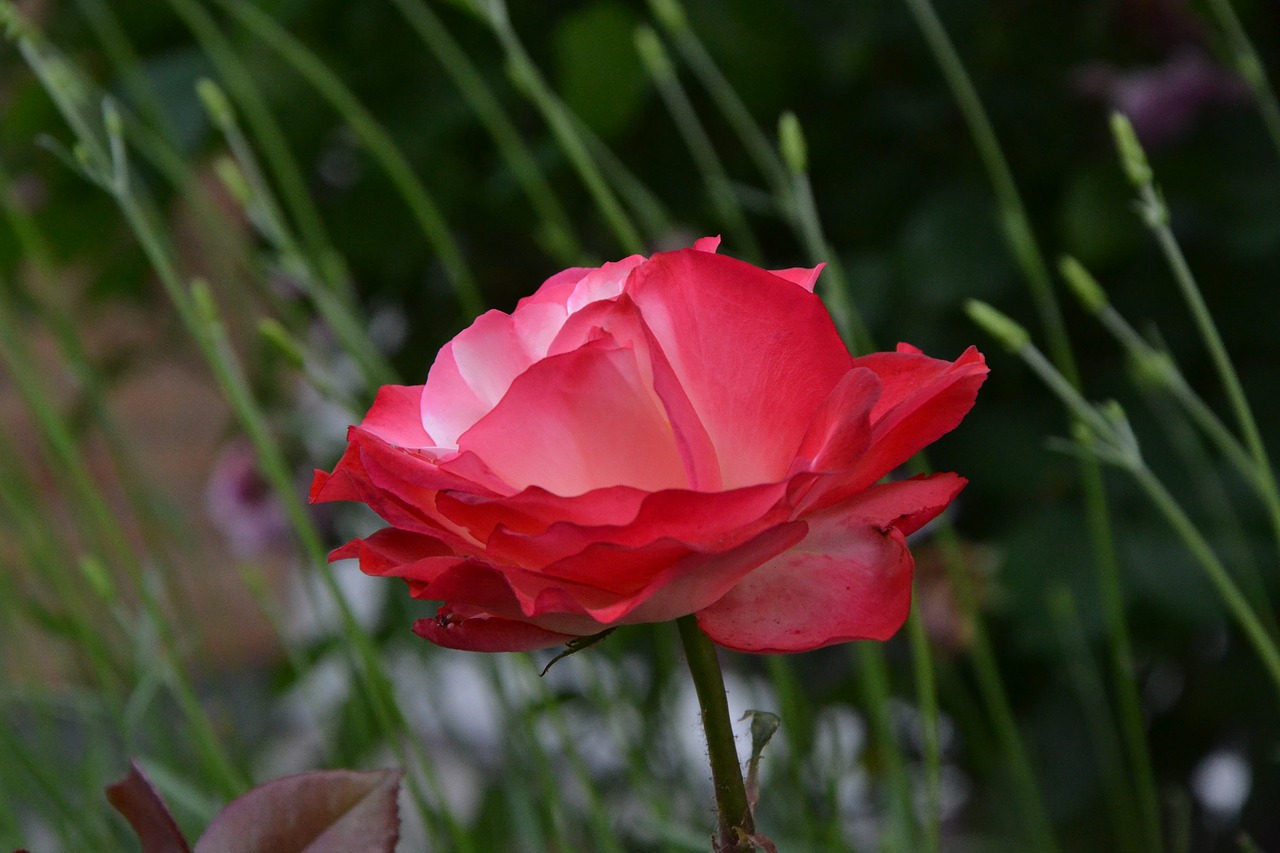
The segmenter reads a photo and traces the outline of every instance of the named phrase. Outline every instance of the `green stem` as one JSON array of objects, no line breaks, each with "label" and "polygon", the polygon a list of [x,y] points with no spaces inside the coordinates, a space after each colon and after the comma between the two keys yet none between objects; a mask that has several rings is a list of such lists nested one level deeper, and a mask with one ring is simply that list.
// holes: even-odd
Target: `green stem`
[{"label": "green stem", "polygon": [[1094,436],[1093,453],[1129,472],[1202,567],[1224,604],[1260,657],[1276,689],[1280,693],[1280,648],[1268,633],[1253,607],[1229,574],[1212,548],[1173,496],[1147,466],[1126,423],[1117,423],[1089,404],[1061,374],[1056,371],[1040,351],[1030,344],[1024,344],[1016,353],[1051,389]]},{"label": "green stem", "polygon": [[249,141],[240,126],[233,109],[216,85],[209,84],[208,90],[201,89],[202,96],[216,101],[216,108],[205,105],[212,119],[222,133],[249,192],[249,197],[243,201],[247,214],[256,221],[260,232],[277,249],[283,267],[296,270],[296,281],[313,302],[317,310],[333,331],[344,352],[350,355],[360,367],[368,384],[374,387],[397,382],[395,371],[373,343],[362,324],[357,307],[325,281],[320,257],[306,252],[293,233],[274,195]]},{"label": "green stem", "polygon": [[920,819],[924,836],[922,850],[928,853],[938,853],[941,843],[941,749],[938,728],[939,712],[936,677],[932,654],[919,603],[918,589],[906,624],[912,655],[915,690],[920,707],[926,796],[924,813]]},{"label": "green stem", "polygon": [[976,89],[930,0],[905,0],[934,56],[970,131],[971,136],[986,169],[998,203],[1000,222],[1011,250],[1026,278],[1049,343],[1049,350],[1055,363],[1074,385],[1079,385],[1079,377],[1060,309],[1053,293],[1049,271],[1041,253],[1010,167]]},{"label": "green stem", "polygon": [[736,252],[745,260],[758,262],[761,253],[724,166],[689,97],[680,82],[672,62],[657,34],[649,27],[643,26],[636,31],[635,41],[640,56],[703,179],[709,200],[725,228]]},{"label": "green stem", "polygon": [[638,231],[601,174],[597,162],[588,151],[587,144],[578,130],[571,113],[556,95],[524,48],[510,22],[504,0],[489,0],[487,11],[487,20],[506,54],[509,74],[543,116],[562,150],[580,177],[614,235],[624,250],[633,253],[642,253],[645,247]]},{"label": "green stem", "polygon": [[484,311],[484,302],[462,251],[449,229],[439,208],[402,151],[386,129],[319,57],[266,13],[243,0],[217,0],[218,4],[298,72],[340,114],[382,167],[405,202],[438,257],[461,308],[469,318]]},{"label": "green stem", "polygon": [[1134,676],[1133,651],[1125,614],[1125,604],[1112,527],[1109,522],[1101,465],[1097,460],[1083,459],[1079,465],[1086,494],[1097,495],[1098,499],[1084,502],[1088,516],[1104,618],[1110,640],[1108,647],[1109,672],[1117,703],[1119,726],[1129,764],[1138,809],[1136,819],[1143,829],[1143,849],[1158,851],[1160,847],[1160,813],[1143,709]]},{"label": "green stem", "polygon": [[1138,838],[1141,828],[1132,816],[1137,813],[1122,761],[1120,740],[1107,699],[1103,679],[1096,666],[1071,589],[1063,582],[1049,590],[1048,606],[1060,639],[1063,654],[1062,659],[1083,713],[1083,721],[1093,747],[1104,790],[1107,810],[1113,832],[1113,842],[1118,850],[1142,850]]},{"label": "green stem", "polygon": [[695,616],[687,615],[676,620],[690,672],[698,698],[707,742],[719,819],[716,849],[720,853],[749,853],[753,845],[746,839],[755,834],[754,824],[741,772],[725,691],[723,678],[714,643],[699,629]]},{"label": "green stem", "polygon": [[1273,474],[1267,451],[1246,395],[1217,326],[1204,300],[1195,278],[1168,223],[1167,209],[1155,187],[1149,182],[1139,188],[1140,203],[1144,210],[1144,217],[1157,240],[1192,314],[1198,330],[1209,351],[1221,384],[1226,392],[1246,446],[1252,457],[1276,535],[1280,540],[1280,489]]},{"label": "green stem", "polygon": [[1096,315],[1102,325],[1120,344],[1145,375],[1156,381],[1184,410],[1191,420],[1255,490],[1264,501],[1269,500],[1265,478],[1255,468],[1255,463],[1245,448],[1211,407],[1191,387],[1170,355],[1149,344],[1118,311],[1108,304],[1100,309]]},{"label": "green stem", "polygon": [[391,0],[450,77],[494,142],[515,179],[538,215],[540,232],[544,248],[559,260],[569,263],[580,262],[585,255],[573,225],[553,188],[515,125],[477,67],[424,0]]},{"label": "green stem", "polygon": [[656,18],[673,40],[679,53],[729,124],[773,192],[779,199],[784,198],[790,191],[788,170],[734,88],[716,64],[688,22],[680,0],[649,0],[649,5]]},{"label": "green stem", "polygon": [[1229,0],[1209,0],[1208,4],[1223,31],[1231,57],[1237,71],[1250,87],[1272,142],[1280,154],[1280,106],[1263,63]]},{"label": "green stem", "polygon": [[318,208],[309,193],[303,169],[289,148],[285,136],[250,69],[238,55],[230,40],[221,31],[213,16],[196,0],[166,0],[192,33],[202,52],[212,63],[251,131],[251,135],[270,167],[271,175],[307,248],[308,257],[323,259],[327,284],[342,298],[349,299],[353,292],[330,241]]},{"label": "green stem", "polygon": [[1131,472],[1135,479],[1204,569],[1214,587],[1263,662],[1275,688],[1280,692],[1280,650],[1270,636],[1247,599],[1232,579],[1211,547],[1171,494],[1145,464],[1139,463],[1132,466]]},{"label": "green stem", "polygon": [[889,853],[917,851],[911,784],[903,751],[894,734],[894,725],[891,713],[891,697],[888,668],[882,644],[861,642],[852,644],[851,650],[858,665],[858,679],[866,706],[866,713],[874,745],[883,764],[889,790],[888,821],[880,849]]},{"label": "green stem", "polygon": [[[1047,266],[1009,164],[976,89],[931,0],[904,0],[925,38],[963,116],[996,196],[1004,235],[1028,285],[1055,364],[1072,387],[1080,387],[1080,376]],[[1124,728],[1137,784],[1147,786],[1140,799],[1142,821],[1152,850],[1158,846],[1158,815],[1154,808],[1154,788],[1150,788],[1148,749],[1140,717],[1133,712],[1139,707],[1134,681],[1127,672],[1128,633],[1105,492],[1097,462],[1083,453],[1079,464],[1090,534],[1102,584],[1109,631],[1116,639],[1114,675],[1116,693],[1122,695],[1121,708],[1126,717]],[[1026,777],[1020,791],[1028,801],[1024,804],[1032,821],[1030,828],[1043,849],[1057,849],[1040,799],[1025,791]],[[1020,760],[1014,767],[1026,768]]]}]

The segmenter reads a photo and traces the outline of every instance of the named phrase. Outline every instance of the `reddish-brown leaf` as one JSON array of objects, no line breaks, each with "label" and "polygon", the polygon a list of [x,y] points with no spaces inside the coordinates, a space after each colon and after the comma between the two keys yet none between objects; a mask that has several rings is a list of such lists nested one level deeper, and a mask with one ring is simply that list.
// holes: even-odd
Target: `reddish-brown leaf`
[{"label": "reddish-brown leaf", "polygon": [[232,802],[217,816],[195,846],[195,853],[393,853],[399,834],[397,796],[402,773],[396,769],[365,772],[338,770],[309,772],[286,777],[261,785]]},{"label": "reddish-brown leaf", "polygon": [[105,789],[106,796],[111,805],[124,816],[140,839],[144,853],[190,853],[190,848],[181,833],[166,804],[142,773],[135,763],[131,761],[129,773],[122,779]]}]

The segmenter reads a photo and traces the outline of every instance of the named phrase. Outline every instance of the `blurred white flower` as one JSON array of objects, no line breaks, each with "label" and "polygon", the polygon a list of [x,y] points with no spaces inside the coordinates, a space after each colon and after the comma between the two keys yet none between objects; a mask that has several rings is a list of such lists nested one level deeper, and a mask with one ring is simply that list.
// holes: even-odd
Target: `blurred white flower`
[{"label": "blurred white flower", "polygon": [[1224,749],[1210,753],[1197,766],[1192,774],[1191,787],[1200,805],[1214,818],[1220,821],[1233,821],[1239,814],[1248,798],[1252,785],[1252,770],[1245,758],[1236,751]]}]

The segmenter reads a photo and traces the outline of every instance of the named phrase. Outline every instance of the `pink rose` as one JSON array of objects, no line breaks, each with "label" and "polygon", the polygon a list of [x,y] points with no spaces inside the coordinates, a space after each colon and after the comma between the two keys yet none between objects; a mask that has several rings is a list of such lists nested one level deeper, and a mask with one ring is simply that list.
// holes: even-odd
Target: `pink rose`
[{"label": "pink rose", "polygon": [[347,451],[331,475],[317,471],[310,499],[364,501],[390,525],[333,551],[331,559],[358,557],[364,573],[405,578],[413,597],[444,602],[434,619],[419,619],[414,631],[441,646],[482,651],[529,650],[552,646],[623,624],[666,621],[695,612],[700,627],[721,646],[752,652],[796,652],[856,639],[887,639],[903,624],[909,608],[913,562],[904,538],[943,510],[967,482],[951,472],[880,484],[882,477],[962,421],[988,371],[982,355],[970,347],[955,363],[929,358],[913,347],[851,358],[813,287],[820,269],[770,272],[714,253],[719,241],[708,237],[689,249],[561,272],[507,314],[490,310],[442,349],[423,386],[384,386],[363,422],[349,430]]}]

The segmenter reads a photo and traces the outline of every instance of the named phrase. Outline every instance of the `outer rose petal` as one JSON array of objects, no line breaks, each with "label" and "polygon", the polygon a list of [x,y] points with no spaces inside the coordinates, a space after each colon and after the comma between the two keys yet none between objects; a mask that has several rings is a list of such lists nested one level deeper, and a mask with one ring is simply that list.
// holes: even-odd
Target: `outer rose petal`
[{"label": "outer rose petal", "polygon": [[580,636],[591,635],[613,625],[673,620],[719,599],[753,569],[802,540],[808,527],[801,521],[777,525],[738,545],[714,552],[696,552],[674,540],[661,540],[636,549],[599,544],[573,560],[596,566],[615,565],[622,575],[637,571],[648,581],[624,595],[589,582],[568,579],[574,570],[553,565],[546,573],[487,565],[477,561],[425,561],[402,568],[423,567],[435,575],[428,583],[410,583],[415,597],[445,601],[473,612],[515,621],[528,621],[548,630]]},{"label": "outer rose petal", "polygon": [[881,388],[878,377],[870,370],[855,367],[844,376],[816,411],[798,448],[792,471],[838,472],[846,470],[862,457],[871,443],[870,413],[879,397]]},{"label": "outer rose petal", "polygon": [[375,401],[359,426],[390,444],[406,448],[423,448],[435,446],[436,442],[424,429],[421,414],[421,400],[424,386],[398,386],[388,385],[378,389]]},{"label": "outer rose petal", "polygon": [[988,372],[983,355],[971,346],[954,362],[930,358],[908,346],[895,353],[877,353],[855,359],[855,366],[874,370],[882,382],[882,393],[871,413],[872,438],[870,449],[844,480],[840,495],[846,495],[870,486],[920,450],[956,427],[972,407]]},{"label": "outer rose petal", "polygon": [[878,352],[860,356],[853,360],[853,366],[871,368],[880,378],[883,389],[881,397],[872,413],[873,421],[880,422],[905,404],[928,396],[928,390],[940,379],[954,379],[961,375],[975,374],[985,377],[987,371],[984,356],[974,347],[969,347],[954,363],[924,355],[918,348],[906,343],[899,343],[895,352]]},{"label": "outer rose petal", "polygon": [[773,275],[783,278],[800,286],[808,292],[814,292],[817,279],[826,264],[820,264],[813,268],[791,268],[771,271]]},{"label": "outer rose petal", "polygon": [[[460,489],[492,497],[496,495],[486,484],[442,467],[422,452],[394,447],[360,427],[349,429],[349,446],[331,476],[317,470],[310,497],[312,502],[351,500],[364,502],[392,526],[430,535],[446,530],[456,539],[467,538],[462,531],[436,511],[435,498],[441,489]],[[489,474],[488,479],[500,486],[506,487]]]},{"label": "outer rose petal", "polygon": [[880,527],[894,526],[905,535],[909,535],[922,527],[942,512],[968,483],[966,479],[954,473],[945,472],[926,476],[922,475],[905,480],[890,482],[875,486],[841,504],[840,510],[854,514],[866,521]]},{"label": "outer rose petal", "polygon": [[[696,550],[715,551],[731,547],[767,527],[790,519],[792,509],[785,502],[786,484],[767,484],[725,492],[706,493],[683,490],[665,490],[651,494],[642,501],[634,515],[621,524],[594,525],[568,515],[542,530],[528,535],[497,526],[486,539],[487,547],[502,558],[528,566],[540,567],[577,555],[595,543],[635,548],[664,538],[677,540]],[[587,567],[587,574],[601,575],[600,569]],[[451,506],[444,508],[453,518]]]},{"label": "outer rose petal", "polygon": [[899,629],[909,613],[913,562],[902,533],[895,527],[884,529],[838,511],[829,511],[807,519],[811,527],[805,541],[754,570],[720,600],[696,613],[700,627],[718,644],[735,650],[760,653],[793,653],[858,639],[886,640]]},{"label": "outer rose petal", "polygon": [[361,570],[368,574],[379,575],[385,574],[400,566],[423,559],[453,555],[449,548],[437,538],[411,532],[392,527],[380,529],[370,536],[362,539],[355,539],[332,551],[329,556],[330,561],[359,557]]},{"label": "outer rose petal", "polygon": [[530,651],[557,646],[577,638],[573,635],[562,634],[544,629],[530,623],[497,618],[483,614],[460,618],[450,607],[442,607],[434,619],[418,619],[412,628],[418,635],[442,647],[463,650],[485,652],[516,651]]}]

